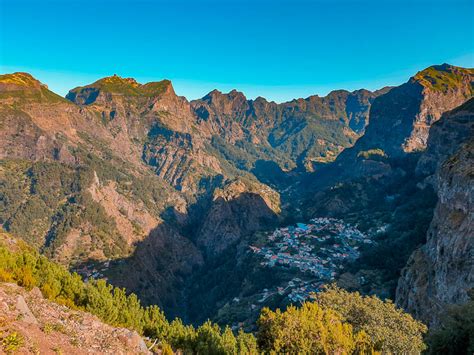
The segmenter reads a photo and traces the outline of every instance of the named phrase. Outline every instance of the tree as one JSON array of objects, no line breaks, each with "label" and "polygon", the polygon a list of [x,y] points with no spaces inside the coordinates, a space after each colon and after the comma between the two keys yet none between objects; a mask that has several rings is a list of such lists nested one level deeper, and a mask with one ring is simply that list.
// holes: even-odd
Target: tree
[{"label": "tree", "polygon": [[332,310],[325,310],[315,303],[306,302],[299,308],[292,306],[288,307],[286,311],[282,312],[278,309],[274,312],[267,308],[262,310],[258,323],[258,328],[257,340],[261,350],[268,352],[296,354],[317,354],[340,353],[351,353],[355,346],[352,330],[352,326],[342,321],[340,315],[336,312]]},{"label": "tree", "polygon": [[325,309],[331,309],[339,313],[344,321],[352,325],[355,333],[364,331],[370,339],[375,350],[384,352],[399,353],[419,353],[427,347],[423,342],[423,335],[427,330],[426,326],[413,318],[402,310],[397,308],[390,300],[383,301],[374,296],[362,296],[357,292],[351,293],[331,285],[323,292],[316,294],[316,302]]}]

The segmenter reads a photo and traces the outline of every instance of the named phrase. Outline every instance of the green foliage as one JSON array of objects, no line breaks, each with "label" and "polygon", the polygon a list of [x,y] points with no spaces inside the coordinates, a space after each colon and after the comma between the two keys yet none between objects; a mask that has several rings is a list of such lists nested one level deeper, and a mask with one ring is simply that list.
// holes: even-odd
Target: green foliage
[{"label": "green foliage", "polygon": [[123,78],[115,75],[113,76],[104,78],[97,81],[90,85],[73,89],[68,96],[79,93],[86,89],[88,93],[92,89],[102,90],[105,92],[123,95],[126,96],[139,96],[150,97],[157,96],[165,92],[166,90],[171,84],[169,80],[164,80],[157,82],[151,82],[143,85],[139,84],[133,79]]},{"label": "green foliage", "polygon": [[365,298],[357,293],[350,293],[340,289],[333,287],[319,294],[314,303],[306,302],[299,308],[290,305],[284,313],[279,310],[273,311],[267,308],[262,309],[258,324],[257,340],[261,350],[268,353],[313,354],[344,353],[366,354],[379,353],[419,353],[424,350],[423,335],[426,331],[426,327],[401,310],[396,308],[390,301],[384,302],[374,296]]},{"label": "green foliage", "polygon": [[306,302],[299,308],[292,306],[288,307],[284,313],[278,310],[274,312],[267,308],[263,309],[258,322],[259,329],[257,337],[260,348],[267,353],[312,354],[345,353],[351,353],[355,346],[354,341],[354,337],[351,325],[342,322],[341,317],[335,312],[331,310],[324,310],[316,304]]},{"label": "green foliage", "polygon": [[[14,281],[20,285],[28,288],[38,286],[46,298],[74,309],[84,310],[97,316],[103,321],[114,326],[133,329],[144,335],[170,345],[175,349],[180,349],[186,353],[219,354],[256,353],[256,341],[252,335],[240,332],[236,337],[229,328],[222,329],[209,321],[197,328],[183,324],[179,319],[169,322],[160,309],[156,306],[143,307],[135,294],[127,295],[125,290],[108,284],[103,280],[90,280],[83,282],[79,275],[71,273],[61,266],[50,261],[22,243],[16,243],[18,249],[13,251],[4,247],[0,244],[0,275],[8,275],[3,280]],[[2,343],[10,347],[15,346],[18,336],[12,336]],[[46,325],[45,332],[61,331],[53,325]],[[5,234],[0,234],[0,240],[11,238]]]},{"label": "green foliage", "polygon": [[[114,163],[78,148],[75,152],[85,164],[77,167],[73,167],[57,162],[31,162],[19,160],[1,160],[0,165],[0,223],[5,230],[20,236],[49,256],[54,255],[56,250],[62,247],[73,229],[91,237],[91,243],[78,245],[72,252],[71,259],[61,261],[72,264],[82,261],[96,250],[103,251],[107,259],[125,255],[129,252],[126,242],[118,231],[113,218],[109,217],[101,204],[92,199],[89,189],[96,175],[101,183],[105,185],[113,181],[117,192],[138,203],[143,203],[149,212],[157,216],[164,210],[170,188],[150,174],[140,177],[134,176],[126,164]],[[135,227],[137,234],[141,233],[140,228]]]},{"label": "green foliage", "polygon": [[334,287],[329,287],[326,291],[318,294],[316,299],[318,304],[325,309],[331,309],[340,314],[342,320],[352,325],[355,332],[359,332],[363,331],[369,338],[374,350],[384,353],[418,353],[425,349],[423,341],[423,335],[428,328],[420,322],[415,320],[408,314],[399,309],[389,300],[383,301],[374,296],[362,296],[358,292],[350,293],[344,290]]},{"label": "green foliage", "polygon": [[445,354],[449,355],[474,354],[474,298],[471,298],[467,303],[460,305],[455,305],[448,308],[439,326],[428,333],[427,341],[428,345],[428,354]]},{"label": "green foliage", "polygon": [[361,157],[364,159],[381,160],[385,158],[387,158],[387,156],[383,150],[379,148],[375,148],[377,149],[370,149],[366,151],[360,151],[357,155],[357,157]]},{"label": "green foliage", "polygon": [[[0,245],[0,275],[8,275],[6,278],[28,288],[38,286],[46,298],[69,307],[89,312],[97,316],[103,321],[114,326],[131,328],[152,339],[157,339],[164,349],[169,345],[174,349],[193,354],[256,354],[262,351],[269,353],[274,352],[318,354],[329,353],[350,353],[367,354],[377,351],[396,353],[415,353],[425,349],[421,338],[427,327],[398,309],[389,301],[383,302],[375,297],[366,297],[334,288],[318,294],[316,303],[305,303],[299,308],[290,305],[284,313],[279,310],[273,311],[267,308],[263,310],[258,321],[258,338],[241,330],[235,335],[228,326],[223,329],[209,321],[196,328],[190,325],[185,325],[179,318],[169,322],[161,310],[156,306],[142,307],[137,297],[133,294],[128,295],[124,289],[111,286],[103,280],[89,280],[84,283],[76,273],[72,274],[61,266],[50,261],[23,243],[17,242],[14,251]],[[0,234],[0,240],[11,240],[8,234]],[[45,331],[62,331],[51,325]]]},{"label": "green foliage", "polygon": [[440,66],[432,66],[416,74],[414,78],[425,86],[445,93],[454,88],[458,87],[463,80],[468,79],[469,81],[469,75],[473,75],[474,71],[473,69],[468,69],[460,68],[449,66],[444,64]]},{"label": "green foliage", "polygon": [[6,353],[11,353],[16,351],[23,346],[24,342],[22,335],[16,332],[12,332],[4,337],[1,342],[3,349]]}]

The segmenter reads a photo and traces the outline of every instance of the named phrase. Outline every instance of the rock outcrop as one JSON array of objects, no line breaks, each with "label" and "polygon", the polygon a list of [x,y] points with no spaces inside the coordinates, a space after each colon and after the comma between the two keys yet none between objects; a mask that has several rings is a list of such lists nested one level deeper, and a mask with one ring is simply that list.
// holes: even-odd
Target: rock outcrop
[{"label": "rock outcrop", "polygon": [[219,254],[231,245],[259,230],[264,230],[276,224],[278,221],[277,215],[280,211],[280,206],[279,195],[274,191],[262,184],[255,184],[249,189],[249,184],[245,183],[241,180],[236,180],[223,187],[222,189],[217,189],[214,193],[212,202],[208,211],[205,215],[201,226],[197,234],[197,244],[203,248],[207,256],[213,257]]},{"label": "rock outcrop", "polygon": [[429,131],[432,124],[439,120],[442,114],[462,104],[474,94],[474,70],[461,68],[445,64],[437,66],[432,66],[418,73],[406,83],[389,91],[388,93],[377,98],[371,107],[370,122],[365,135],[357,142],[356,151],[380,148],[389,156],[398,156],[402,154],[425,150]]},{"label": "rock outcrop", "polygon": [[[42,297],[41,292],[28,291],[14,284],[0,283],[0,333],[5,337],[10,335],[17,341],[15,352],[24,354],[53,353],[78,354],[151,354],[144,340],[136,332],[121,328],[115,328],[102,322],[96,317],[88,313],[70,309],[52,302]],[[0,343],[0,352],[10,353],[11,351],[5,348]]]},{"label": "rock outcrop", "polygon": [[431,129],[426,152],[419,162],[418,169],[421,173],[429,173],[434,171],[434,178],[437,189],[438,200],[433,219],[427,234],[427,243],[413,253],[402,273],[397,290],[396,303],[431,326],[436,326],[447,305],[463,303],[468,300],[468,291],[474,287],[474,169],[474,114],[473,99],[465,104],[445,115]]}]

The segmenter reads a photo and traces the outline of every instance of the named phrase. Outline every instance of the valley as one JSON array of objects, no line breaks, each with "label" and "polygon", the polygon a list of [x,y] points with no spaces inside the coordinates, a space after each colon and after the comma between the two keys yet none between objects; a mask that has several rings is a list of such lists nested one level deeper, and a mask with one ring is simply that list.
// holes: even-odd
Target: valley
[{"label": "valley", "polygon": [[[105,278],[112,284],[137,294],[144,305],[159,304],[169,319],[180,317],[187,323],[199,325],[208,318],[220,324],[252,330],[263,306],[273,308],[302,303],[329,283],[410,306],[416,304],[405,283],[419,282],[418,270],[403,271],[409,259],[412,266],[425,257],[410,255],[431,240],[432,220],[439,217],[439,181],[443,162],[460,154],[469,162],[471,145],[472,125],[473,70],[443,64],[424,69],[400,86],[378,90],[334,91],[324,97],[314,96],[278,104],[262,98],[250,100],[236,90],[226,93],[215,90],[193,102],[176,94],[169,80],[144,84],[115,75],[71,90],[63,99],[27,73],[0,75],[0,222],[4,230],[24,239],[41,253],[87,278]],[[469,207],[461,207],[455,218],[464,219]],[[464,291],[453,299],[467,299]]]}]

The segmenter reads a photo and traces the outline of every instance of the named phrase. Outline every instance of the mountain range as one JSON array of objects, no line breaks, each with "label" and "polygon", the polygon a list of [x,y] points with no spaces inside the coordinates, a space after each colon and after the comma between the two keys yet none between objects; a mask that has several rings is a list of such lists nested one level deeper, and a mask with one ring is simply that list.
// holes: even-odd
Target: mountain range
[{"label": "mountain range", "polygon": [[85,275],[91,270],[100,270],[111,283],[136,293],[145,304],[159,304],[170,317],[177,316],[194,323],[210,318],[228,324],[243,322],[250,327],[255,314],[241,311],[231,300],[248,298],[279,280],[270,270],[260,268],[248,249],[265,232],[316,217],[336,217],[355,224],[363,232],[373,236],[376,243],[362,248],[360,258],[347,266],[336,282],[345,288],[396,300],[398,304],[428,324],[436,325],[447,305],[465,302],[474,285],[472,200],[473,190],[474,70],[443,64],[423,69],[402,85],[378,90],[334,91],[323,97],[317,95],[277,104],[260,97],[252,101],[236,90],[224,94],[216,90],[193,102],[176,94],[169,80],[144,84],[115,75],[69,91],[64,99],[27,73],[0,74],[0,223],[4,230],[22,238],[47,257]]}]

